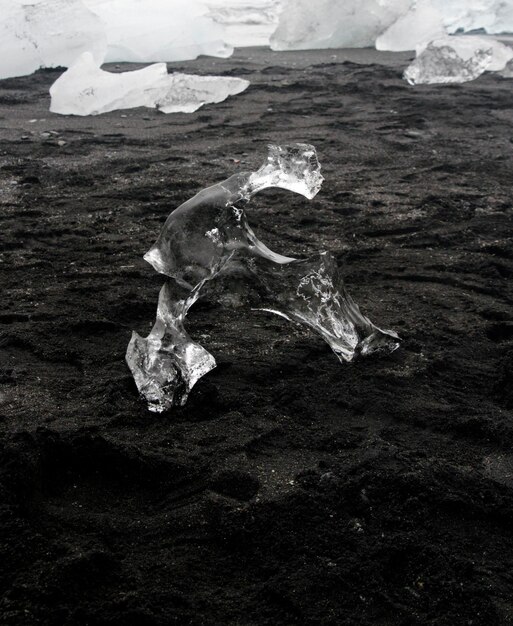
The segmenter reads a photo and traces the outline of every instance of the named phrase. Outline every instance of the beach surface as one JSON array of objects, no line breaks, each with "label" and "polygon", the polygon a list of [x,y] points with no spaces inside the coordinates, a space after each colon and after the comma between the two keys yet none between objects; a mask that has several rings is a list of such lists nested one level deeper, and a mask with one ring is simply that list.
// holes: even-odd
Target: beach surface
[{"label": "beach surface", "polygon": [[[489,73],[465,85],[410,87],[400,76],[412,55],[342,50],[278,53],[250,47],[225,60],[207,58],[171,65],[168,69],[247,78],[252,84],[243,94],[190,114],[165,115],[147,108],[81,118],[49,114],[49,88],[60,70],[0,81],[0,612],[2,625],[238,625],[497,625],[513,623],[513,238],[513,82]],[[147,412],[123,358],[133,329],[145,336],[153,325],[162,278],[143,259],[171,211],[203,188],[240,171],[255,169],[265,160],[268,143],[307,142],[316,146],[326,181],[313,202],[280,189],[261,192],[246,209],[252,228],[271,249],[291,257],[333,251],[351,294],[377,326],[396,330],[403,340],[399,350],[342,365],[318,335],[270,314],[198,301],[186,323],[189,333],[217,358],[218,367],[198,382],[185,406],[160,415]]]}]

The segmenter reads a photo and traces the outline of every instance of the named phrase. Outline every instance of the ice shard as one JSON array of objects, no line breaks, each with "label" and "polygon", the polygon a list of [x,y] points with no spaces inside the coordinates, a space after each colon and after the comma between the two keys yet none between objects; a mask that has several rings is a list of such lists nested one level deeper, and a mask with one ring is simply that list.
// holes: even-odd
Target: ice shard
[{"label": "ice shard", "polygon": [[433,7],[430,0],[418,0],[405,14],[400,16],[388,29],[377,37],[376,42],[376,49],[380,50],[397,51],[416,50],[422,43],[431,41],[447,35],[441,13]]},{"label": "ice shard", "polygon": [[199,378],[216,366],[213,357],[187,334],[183,325],[186,312],[200,296],[213,298],[224,304],[251,302],[251,306],[308,326],[323,338],[341,361],[350,361],[358,354],[366,355],[379,350],[391,351],[398,347],[399,339],[395,332],[378,328],[363,314],[347,292],[334,257],[327,251],[309,258],[297,259],[273,252],[257,238],[249,224],[243,207],[258,191],[271,187],[278,187],[312,198],[318,193],[323,180],[315,149],[309,144],[293,144],[288,146],[270,146],[268,160],[257,171],[240,173],[201,191],[170,214],[157,240],[144,257],[158,271],[166,276],[166,284],[161,291],[155,326],[146,339],[134,332],[125,356],[139,390],[151,410],[160,411],[185,402],[189,391]]},{"label": "ice shard", "polygon": [[499,71],[504,69],[509,61],[513,58],[513,49],[490,37],[468,36],[447,36],[428,43],[426,47],[422,46],[417,50],[417,56],[404,72],[404,78],[412,85],[424,84],[463,83],[473,80],[486,71]]},{"label": "ice shard", "polygon": [[127,352],[127,360],[140,394],[147,400],[149,409],[159,413],[175,405],[184,405],[190,391],[196,382],[216,365],[214,357],[201,346],[193,341],[184,329],[183,323],[188,310],[197,298],[199,289],[193,290],[189,293],[181,294],[178,286],[166,282],[162,288],[159,297],[156,322],[148,337],[142,338],[134,331]]},{"label": "ice shard", "polygon": [[108,46],[106,62],[173,62],[197,58],[200,54],[225,58],[232,54],[233,48],[227,44],[224,27],[207,16],[207,8],[197,0],[83,0],[89,9],[96,13],[100,19],[107,34]]},{"label": "ice shard", "polygon": [[168,75],[166,63],[157,63],[140,70],[118,73],[107,72],[100,68],[89,53],[85,53],[50,87],[51,101],[50,110],[55,113],[79,115],[94,115],[120,109],[127,109],[141,106],[156,108],[165,113],[180,112],[194,112],[206,103],[216,103],[245,90],[250,85],[247,80],[232,77],[200,76],[177,73]]},{"label": "ice shard", "polygon": [[42,67],[48,68],[61,66],[68,67],[85,51],[89,51],[99,65],[104,61],[107,45],[106,36],[100,20],[96,15],[85,7],[81,0],[0,0],[0,79],[10,77],[30,74]]},{"label": "ice shard", "polygon": [[267,261],[258,260],[253,266],[254,277],[265,289],[260,289],[263,305],[258,308],[281,316],[291,321],[304,324],[320,335],[329,345],[340,361],[351,361],[358,354],[367,355],[377,351],[393,351],[398,345],[398,337],[394,332],[380,329],[361,313],[359,308],[347,291],[335,259],[331,253],[325,251],[306,259],[295,259],[282,264],[271,264]]}]

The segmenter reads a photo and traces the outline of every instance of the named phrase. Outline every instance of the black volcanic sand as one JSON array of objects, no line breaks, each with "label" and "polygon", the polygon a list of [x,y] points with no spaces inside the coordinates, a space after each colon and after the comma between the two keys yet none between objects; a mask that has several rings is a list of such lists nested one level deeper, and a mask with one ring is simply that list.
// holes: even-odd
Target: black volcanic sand
[{"label": "black volcanic sand", "polygon": [[[226,60],[201,59],[171,68],[244,77],[253,83],[244,94],[191,114],[166,115],[141,109],[83,118],[50,115],[48,90],[59,70],[0,82],[0,274],[1,278],[0,355],[1,625],[334,625],[513,625],[513,357],[512,278],[513,82],[491,74],[462,86],[410,87],[400,77],[410,55],[379,55],[373,51],[282,53],[249,48]],[[145,335],[153,324],[161,278],[142,259],[170,211],[202,188],[264,161],[268,142],[306,141],[316,145],[327,181],[313,202],[279,189],[261,193],[247,210],[259,238],[284,255],[304,255],[329,248],[338,258],[351,293],[376,324],[399,331],[404,341],[396,353],[341,365],[325,343],[315,334],[271,315],[199,302],[191,312],[188,329],[218,359],[218,367],[197,384],[187,405],[163,415],[151,414],[140,400],[123,359],[132,328]]]}]

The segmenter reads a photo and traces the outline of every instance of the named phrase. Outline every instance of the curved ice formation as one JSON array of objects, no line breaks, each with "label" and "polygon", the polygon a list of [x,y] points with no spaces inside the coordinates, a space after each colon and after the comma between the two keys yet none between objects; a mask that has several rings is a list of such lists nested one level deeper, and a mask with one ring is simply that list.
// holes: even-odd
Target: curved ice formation
[{"label": "curved ice formation", "polygon": [[158,109],[164,113],[181,112],[192,113],[207,103],[218,103],[245,90],[250,84],[248,80],[232,77],[187,75],[180,73],[168,74],[166,63],[153,64],[140,70],[117,73],[106,72],[100,68],[89,53],[84,53],[72,66],[57,79],[50,89],[51,99],[50,111],[61,114],[86,115],[95,115],[119,109],[127,109],[142,106]]},{"label": "curved ice formation", "polygon": [[183,323],[188,310],[201,294],[208,294],[224,303],[245,302],[247,289],[253,290],[252,302],[259,308],[303,324],[313,329],[328,343],[340,361],[350,361],[358,354],[366,355],[379,350],[391,351],[398,347],[399,339],[395,332],[380,329],[361,313],[358,306],[347,293],[334,257],[327,251],[306,259],[296,259],[275,253],[256,237],[249,225],[243,207],[256,192],[269,187],[280,187],[313,199],[323,182],[315,149],[306,143],[287,146],[271,146],[267,162],[257,171],[237,174],[200,192],[170,214],[157,240],[144,257],[156,270],[166,276],[167,280],[160,294],[156,322],[148,337],[142,338],[134,331],[127,350],[126,359],[140,393],[146,400],[150,409],[159,412],[178,404],[184,404],[190,390],[200,377],[215,367],[215,360],[203,347],[192,341],[185,331]]},{"label": "curved ice formation", "polygon": [[226,43],[225,31],[223,26],[217,23],[206,15],[207,10],[199,0],[83,0],[87,7],[98,15],[106,32],[108,44],[106,62],[173,62],[197,58],[200,55],[227,57],[232,54],[233,48]]},{"label": "curved ice formation", "polygon": [[85,7],[81,0],[0,0],[0,78],[27,75],[42,67],[47,68],[63,66],[68,68],[84,51],[89,51],[97,63],[101,64],[105,56],[107,44],[105,33],[100,20],[95,14]]},{"label": "curved ice formation", "polygon": [[486,71],[499,71],[504,69],[513,56],[513,49],[489,37],[469,36],[447,36],[435,40],[419,47],[415,59],[404,72],[404,77],[411,85],[426,84],[453,83],[463,83],[473,80]]}]

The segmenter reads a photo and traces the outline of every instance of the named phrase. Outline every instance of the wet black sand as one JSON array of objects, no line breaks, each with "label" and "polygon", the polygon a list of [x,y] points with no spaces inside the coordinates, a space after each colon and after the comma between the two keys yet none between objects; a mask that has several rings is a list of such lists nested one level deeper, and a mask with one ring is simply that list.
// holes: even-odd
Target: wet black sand
[{"label": "wet black sand", "polygon": [[[181,69],[246,77],[253,83],[244,94],[191,115],[165,115],[141,109],[85,118],[50,115],[48,89],[58,70],[0,82],[0,585],[0,623],[8,625],[334,625],[490,625],[513,624],[513,358],[512,277],[513,83],[490,74],[463,86],[411,88],[400,77],[408,55],[378,55],[372,51],[275,54],[253,48],[224,61],[207,59],[172,66]],[[161,416],[146,412],[123,360],[132,328],[145,335],[153,322],[161,278],[140,258],[153,242],[169,211],[205,186],[261,163],[268,142],[306,141],[316,145],[327,181],[313,202],[280,190],[260,194],[248,211],[254,230],[272,248],[289,256],[330,249],[337,255],[352,295],[376,323],[399,331],[404,341],[397,353],[342,366],[319,337],[267,314],[199,304],[191,312],[189,331],[217,358],[219,366],[196,385],[186,407]]]}]

